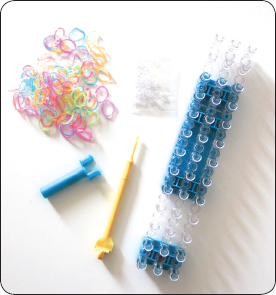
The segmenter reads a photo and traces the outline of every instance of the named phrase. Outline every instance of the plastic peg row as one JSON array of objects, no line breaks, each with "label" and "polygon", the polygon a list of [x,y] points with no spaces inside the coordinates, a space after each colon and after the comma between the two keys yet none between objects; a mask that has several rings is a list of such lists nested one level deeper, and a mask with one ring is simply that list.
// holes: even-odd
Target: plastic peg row
[{"label": "plastic peg row", "polygon": [[[244,90],[241,77],[249,72],[251,63],[250,58],[256,50],[252,50],[249,46],[242,58],[232,86],[228,85],[229,71],[233,64],[235,56],[234,51],[240,46],[232,40],[231,47],[236,47],[225,54],[225,66],[218,74],[218,79],[211,80],[212,72],[207,70],[208,66],[204,66],[205,71],[201,74],[184,121],[180,131],[165,175],[161,193],[146,236],[142,242],[137,259],[137,267],[141,270],[146,269],[147,265],[152,265],[154,275],[161,276],[164,270],[168,270],[171,281],[177,281],[179,277],[179,269],[186,258],[186,248],[192,241],[191,231],[199,221],[198,214],[205,203],[205,197],[208,189],[212,184],[211,178],[218,163],[220,152],[225,146],[224,140],[226,136],[226,131],[231,128],[232,113],[238,109],[239,94]],[[191,205],[188,213],[183,214],[184,203],[188,198]],[[217,59],[217,51],[214,53],[213,60]],[[185,224],[178,225],[182,218]],[[176,225],[182,232],[176,231]],[[170,213],[162,214],[165,210]]]}]

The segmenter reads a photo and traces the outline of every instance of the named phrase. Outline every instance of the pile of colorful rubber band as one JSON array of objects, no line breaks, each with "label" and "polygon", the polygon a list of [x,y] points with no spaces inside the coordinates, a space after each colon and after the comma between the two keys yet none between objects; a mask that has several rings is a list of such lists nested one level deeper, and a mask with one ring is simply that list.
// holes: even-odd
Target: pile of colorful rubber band
[{"label": "pile of colorful rubber band", "polygon": [[[23,68],[22,81],[18,89],[16,89],[13,98],[13,105],[17,110],[39,118],[38,124],[41,129],[46,132],[52,130],[55,126],[60,129],[61,134],[66,138],[70,138],[75,134],[81,138],[88,141],[93,139],[92,132],[86,128],[97,123],[99,118],[98,108],[106,119],[110,119],[114,116],[115,108],[113,102],[109,100],[109,90],[102,84],[112,82],[111,74],[104,67],[106,60],[105,48],[99,46],[98,43],[100,37],[97,32],[91,32],[86,35],[82,30],[75,28],[71,31],[67,37],[63,28],[58,28],[54,34],[44,38],[43,43],[44,47],[52,53],[43,54],[38,60],[38,66],[42,68],[39,72],[31,66],[27,65]],[[106,76],[105,80],[98,76]],[[107,108],[112,110],[107,113]]]}]

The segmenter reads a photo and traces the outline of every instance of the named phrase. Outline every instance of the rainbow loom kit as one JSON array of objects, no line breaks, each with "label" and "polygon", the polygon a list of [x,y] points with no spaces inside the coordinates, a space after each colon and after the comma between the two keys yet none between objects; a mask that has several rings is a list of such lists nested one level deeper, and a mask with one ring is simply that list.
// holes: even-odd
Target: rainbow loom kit
[{"label": "rainbow loom kit", "polygon": [[[186,115],[174,147],[148,230],[142,240],[141,245],[137,245],[137,257],[136,261],[138,269],[143,270],[150,264],[155,275],[160,276],[166,270],[172,282],[179,280],[179,270],[186,258],[187,247],[192,241],[191,231],[199,221],[198,215],[204,205],[208,187],[212,184],[211,176],[218,165],[218,158],[225,145],[226,132],[231,128],[232,113],[238,109],[239,96],[244,89],[244,76],[251,70],[251,58],[257,49],[247,47],[235,71],[233,71],[236,51],[240,49],[240,42],[231,41],[216,74],[213,66],[219,61],[219,49],[224,40],[216,35],[213,45],[210,50],[204,70],[200,75]],[[109,97],[109,91],[103,84],[111,82],[113,77],[104,67],[106,60],[105,49],[98,44],[99,34],[93,31],[88,34],[76,27],[66,36],[64,28],[58,28],[53,35],[44,38],[43,45],[51,53],[43,54],[38,60],[39,71],[28,65],[23,68],[22,81],[18,89],[14,89],[13,104],[16,110],[38,118],[38,126],[45,132],[50,132],[56,126],[64,138],[69,141],[75,135],[86,141],[94,140],[92,133],[87,127],[94,125],[99,121],[99,109],[104,119],[112,119],[116,109]],[[158,58],[139,62],[135,96],[136,111],[173,113],[176,108],[179,76],[170,60],[165,58]],[[114,245],[111,236],[133,163],[133,157],[139,137],[137,137],[131,156],[127,162],[120,181],[103,237],[94,244],[98,252],[98,259],[103,259],[104,254],[112,251]],[[90,156],[80,161],[81,166],[40,189],[44,198],[48,198],[78,181],[86,177],[90,180],[103,173],[98,170],[89,171],[87,167],[95,160]],[[231,69],[234,82],[230,85],[229,81]],[[111,113],[106,110],[107,104],[111,109]],[[105,75],[105,79],[101,78],[100,73]]]}]

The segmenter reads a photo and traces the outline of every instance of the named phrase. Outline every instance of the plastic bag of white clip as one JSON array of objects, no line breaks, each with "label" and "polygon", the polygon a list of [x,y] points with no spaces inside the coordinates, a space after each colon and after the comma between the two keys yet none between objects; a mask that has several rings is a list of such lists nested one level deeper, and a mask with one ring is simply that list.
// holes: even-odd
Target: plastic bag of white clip
[{"label": "plastic bag of white clip", "polygon": [[177,114],[177,101],[179,85],[180,69],[172,60],[163,57],[159,57],[154,59],[142,60],[138,62],[136,84],[136,90],[133,107],[133,113],[142,113],[162,115],[167,114]]}]

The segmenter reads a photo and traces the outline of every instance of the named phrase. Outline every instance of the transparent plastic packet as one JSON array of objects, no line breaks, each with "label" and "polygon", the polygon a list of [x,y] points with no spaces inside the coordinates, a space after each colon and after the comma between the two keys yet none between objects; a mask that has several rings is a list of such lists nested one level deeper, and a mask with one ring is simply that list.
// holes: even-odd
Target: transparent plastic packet
[{"label": "transparent plastic packet", "polygon": [[147,59],[138,61],[136,79],[136,90],[133,102],[133,113],[142,114],[142,113],[152,115],[177,115],[177,101],[179,88],[180,72],[180,67],[173,60],[163,57],[158,57],[153,59]]}]

